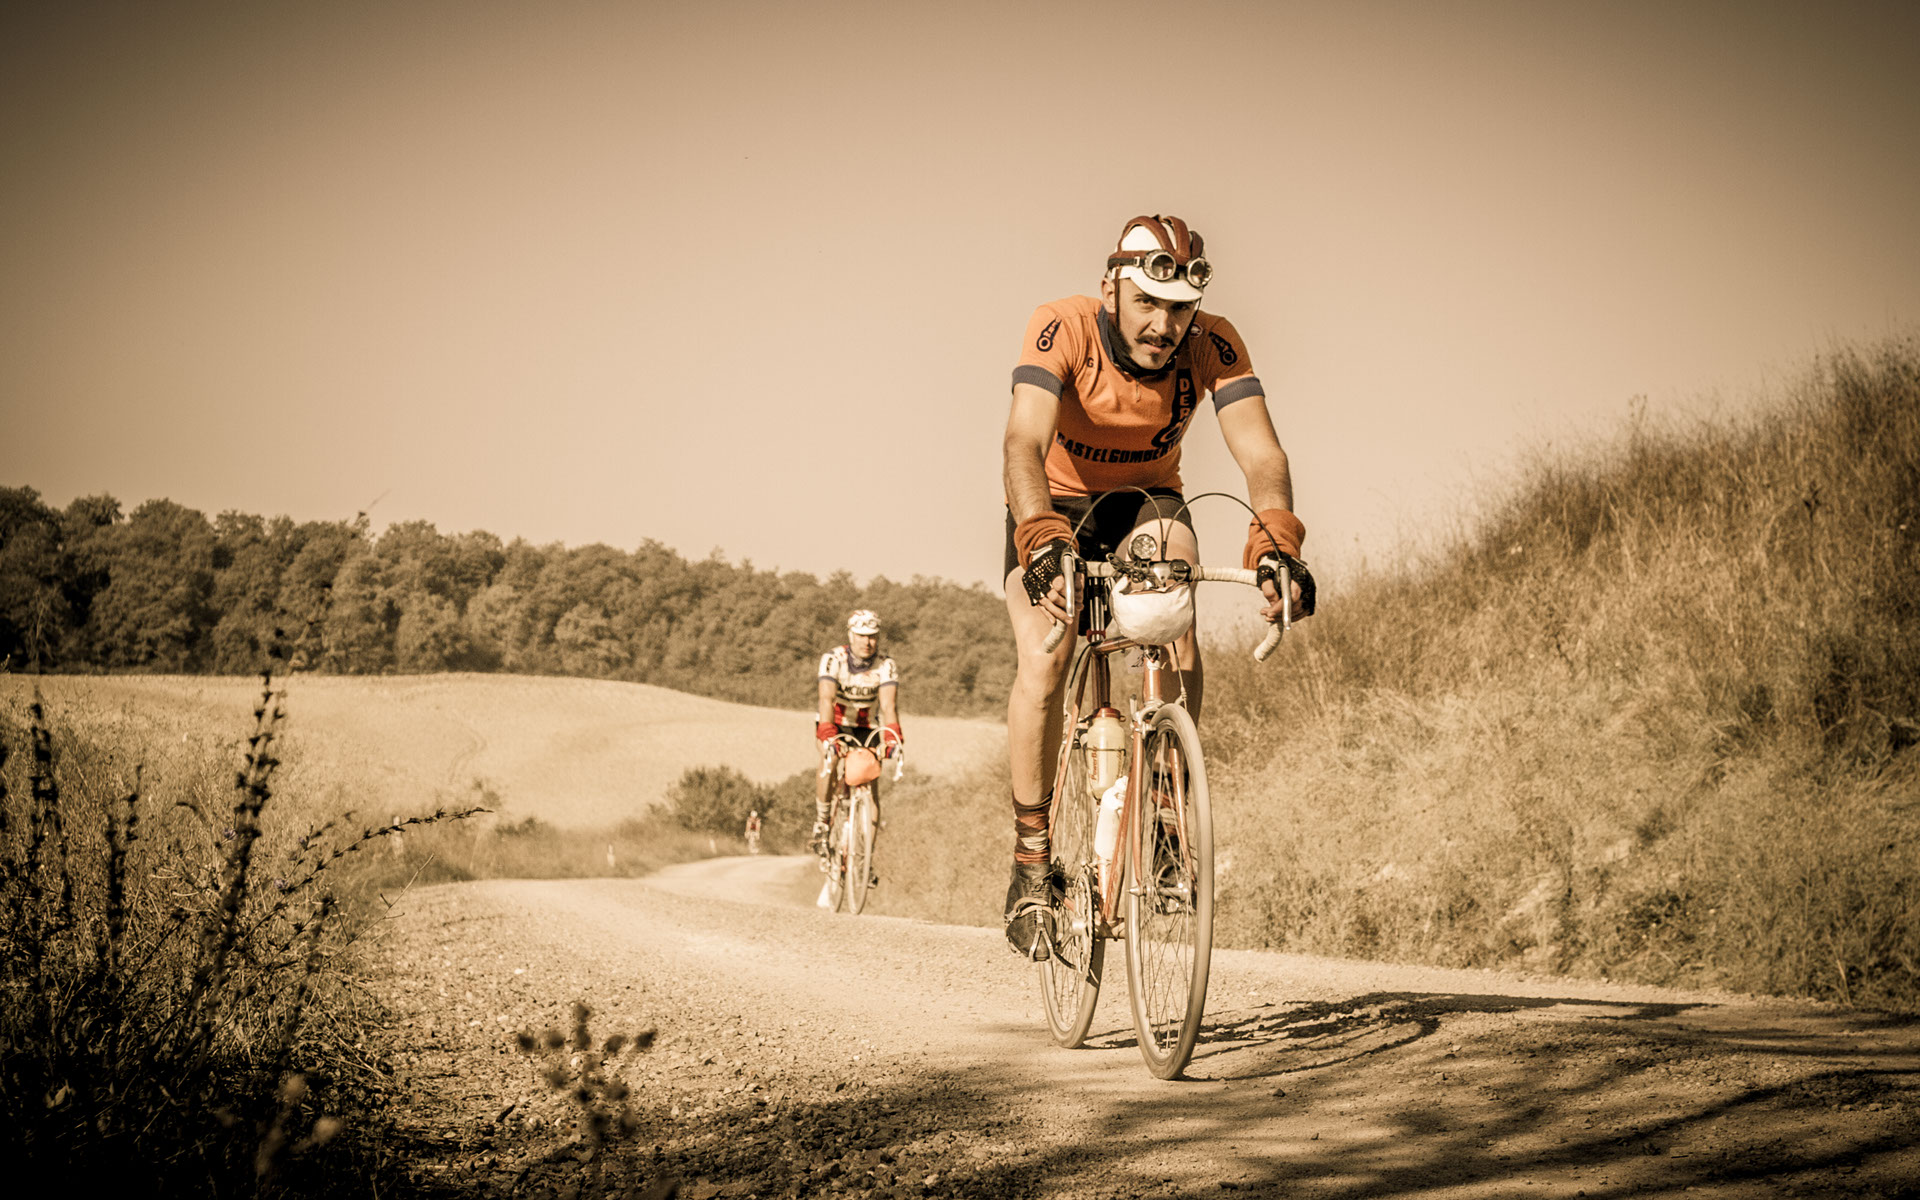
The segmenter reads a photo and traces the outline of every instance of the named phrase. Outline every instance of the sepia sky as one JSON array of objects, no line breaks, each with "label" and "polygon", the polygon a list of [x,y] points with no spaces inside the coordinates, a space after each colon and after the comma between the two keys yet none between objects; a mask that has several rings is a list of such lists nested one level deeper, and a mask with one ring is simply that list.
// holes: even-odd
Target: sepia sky
[{"label": "sepia sky", "polygon": [[[35,4],[0,17],[0,484],[34,486],[55,506],[92,492],[307,519],[429,520],[441,529],[630,548],[647,538],[766,567],[998,582],[1002,542],[999,443],[1023,323],[1036,303],[1091,290],[1121,222],[1138,212],[1179,213],[1204,234],[1218,277],[1205,302],[1244,333],[1293,467],[1308,556],[1324,573],[1457,526],[1527,447],[1615,427],[1640,395],[1657,411],[1786,384],[1814,354],[1920,325],[1920,7],[1909,3],[729,3]],[[1188,434],[1187,489],[1245,491],[1208,415]],[[1219,501],[1200,523],[1209,558],[1236,559],[1244,520]]]}]

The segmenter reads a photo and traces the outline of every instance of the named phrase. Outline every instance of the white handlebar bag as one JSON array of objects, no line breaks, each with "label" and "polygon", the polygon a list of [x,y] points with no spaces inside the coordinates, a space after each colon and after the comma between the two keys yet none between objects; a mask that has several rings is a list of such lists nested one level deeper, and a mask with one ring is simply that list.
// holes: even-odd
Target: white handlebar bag
[{"label": "white handlebar bag", "polygon": [[[1179,584],[1157,589],[1149,589],[1129,578],[1122,578],[1110,592],[1112,623],[1115,633],[1137,642],[1156,645],[1174,642],[1193,626],[1194,612],[1192,589],[1189,584]],[[1130,590],[1139,585],[1139,591]]]}]

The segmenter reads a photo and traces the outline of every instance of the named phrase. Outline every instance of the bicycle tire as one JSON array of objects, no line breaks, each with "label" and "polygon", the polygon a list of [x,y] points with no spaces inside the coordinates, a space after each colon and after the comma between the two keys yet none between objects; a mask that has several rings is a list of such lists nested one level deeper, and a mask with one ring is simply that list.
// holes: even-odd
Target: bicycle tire
[{"label": "bicycle tire", "polygon": [[[1178,1078],[1191,1058],[1201,1024],[1210,967],[1214,885],[1210,799],[1196,726],[1184,708],[1169,704],[1157,709],[1146,734],[1142,755],[1139,811],[1132,823],[1128,862],[1126,956],[1130,999],[1140,1050],[1152,1075],[1162,1079]],[[1161,818],[1161,795],[1173,798],[1170,820]]]},{"label": "bicycle tire", "polygon": [[846,840],[846,887],[849,913],[855,915],[861,914],[867,898],[871,876],[873,819],[870,784],[853,789],[849,803]]},{"label": "bicycle tire", "polygon": [[1051,827],[1053,856],[1064,877],[1065,891],[1060,905],[1051,915],[1051,952],[1048,959],[1036,964],[1045,1015],[1053,1041],[1063,1048],[1074,1049],[1083,1045],[1094,1015],[1103,973],[1106,942],[1098,935],[1099,894],[1094,842],[1099,800],[1088,785],[1086,756],[1076,729],[1057,773]]},{"label": "bicycle tire", "polygon": [[[846,806],[837,794],[831,804],[826,855],[829,897],[832,902],[830,911],[841,912],[846,902],[846,856],[844,850],[844,831],[846,820]],[[836,778],[834,783],[837,790],[840,781]]]}]

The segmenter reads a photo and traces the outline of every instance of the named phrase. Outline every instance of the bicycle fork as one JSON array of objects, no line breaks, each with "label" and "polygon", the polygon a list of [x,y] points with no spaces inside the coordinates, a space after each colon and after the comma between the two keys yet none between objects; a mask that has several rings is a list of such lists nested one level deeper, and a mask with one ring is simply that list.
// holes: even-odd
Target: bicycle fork
[{"label": "bicycle fork", "polygon": [[[1184,828],[1184,792],[1177,767],[1170,769],[1171,795],[1150,792],[1153,764],[1147,763],[1147,735],[1155,714],[1165,703],[1164,682],[1168,667],[1164,648],[1157,646],[1143,646],[1142,698],[1131,714],[1127,787],[1119,818],[1115,853],[1110,863],[1101,864],[1099,924],[1105,937],[1126,937],[1121,909],[1123,885],[1131,863],[1134,877],[1133,889],[1158,892],[1158,871],[1153,861],[1139,862],[1142,851],[1152,854],[1151,845],[1168,844],[1185,859],[1189,852],[1177,830]],[[1098,696],[1110,697],[1110,677],[1106,654],[1126,647],[1116,645],[1093,664]],[[1146,843],[1140,823],[1149,819],[1149,806],[1160,831],[1154,843]]]}]

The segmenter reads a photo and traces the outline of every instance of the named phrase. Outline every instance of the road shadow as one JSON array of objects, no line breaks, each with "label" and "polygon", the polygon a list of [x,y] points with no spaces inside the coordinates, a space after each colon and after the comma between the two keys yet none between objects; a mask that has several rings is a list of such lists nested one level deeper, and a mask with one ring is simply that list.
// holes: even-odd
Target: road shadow
[{"label": "road shadow", "polygon": [[[1456,993],[1375,992],[1344,1000],[1262,1008],[1247,1012],[1230,1011],[1204,1025],[1188,1075],[1196,1079],[1248,1080],[1340,1068],[1363,1056],[1389,1053],[1439,1033],[1446,1018],[1463,1014],[1499,1015],[1577,1006],[1605,1019],[1631,1022],[1672,1018],[1699,1006],[1685,1003],[1636,1003]],[[1134,1045],[1130,1030],[1124,1037]]]},{"label": "road shadow", "polygon": [[[1333,1001],[1230,1011],[1208,1021],[1186,1079],[1205,1098],[1177,1097],[1136,1105],[1129,1118],[1138,1128],[1160,1124],[1173,1135],[1198,1111],[1212,1110],[1228,1128],[1211,1138],[1288,1123],[1312,1130],[1279,1167],[1270,1164],[1208,1188],[1167,1190],[1164,1195],[1281,1194],[1304,1188],[1316,1197],[1414,1196],[1451,1188],[1494,1195],[1552,1180],[1575,1181],[1589,1198],[1667,1189],[1773,1195],[1920,1196],[1920,1020],[1890,1014],[1719,1009],[1716,1005],[1452,993],[1374,992]],[[1490,1037],[1484,1027],[1462,1044],[1453,1026],[1460,1017],[1530,1018]],[[1095,1048],[1138,1049],[1133,1031],[1114,1029],[1089,1040]],[[1362,1128],[1358,1137],[1325,1137],[1345,1126]]]},{"label": "road shadow", "polygon": [[[1184,1078],[1191,1080],[1246,1080],[1336,1067],[1362,1056],[1391,1052],[1437,1033],[1445,1017],[1460,1014],[1500,1014],[1577,1005],[1612,1009],[1621,1020],[1671,1017],[1697,1006],[1690,1004],[1655,1004],[1449,993],[1376,992],[1342,1000],[1209,1012]],[[1138,1048],[1138,1038],[1130,1024],[1089,1034],[1088,1046],[1097,1049]],[[1304,1059],[1297,1051],[1311,1044],[1317,1053]]]},{"label": "road shadow", "polygon": [[932,1197],[1022,1198],[1049,1195],[1050,1167],[1020,1139],[1022,1119],[1008,1108],[1006,1084],[982,1083],[962,1074],[935,1072],[902,1085],[876,1087],[855,1083],[830,1096],[804,1100],[748,1095],[716,1096],[706,1105],[640,1103],[638,1128],[591,1154],[578,1138],[507,1128],[484,1142],[489,1157],[516,1165],[491,1169],[477,1158],[471,1139],[415,1136],[393,1147],[396,1160],[410,1164],[403,1175],[389,1174],[383,1195],[424,1197],[640,1197],[709,1200],[720,1197],[805,1197],[845,1195],[887,1200]]},{"label": "road shadow", "polygon": [[[639,1131],[585,1162],[578,1144],[543,1144],[517,1172],[419,1178],[416,1195],[631,1195],[673,1179],[682,1198],[860,1196],[892,1200],[927,1197],[1374,1197],[1658,1194],[1920,1196],[1915,1146],[1920,1129],[1920,1025],[1899,1018],[1717,1010],[1712,1005],[1377,991],[1332,1002],[1229,1011],[1209,1025],[1189,1082],[1146,1082],[1129,1034],[1109,1030],[1088,1051],[1058,1051],[1036,1029],[1032,1056],[1019,1062],[911,1070],[813,1097],[718,1092],[672,1112],[647,1108]],[[1084,1068],[1114,1052],[1133,1060],[1141,1086]],[[1035,1086],[1053,1068],[1061,1083]]]}]

